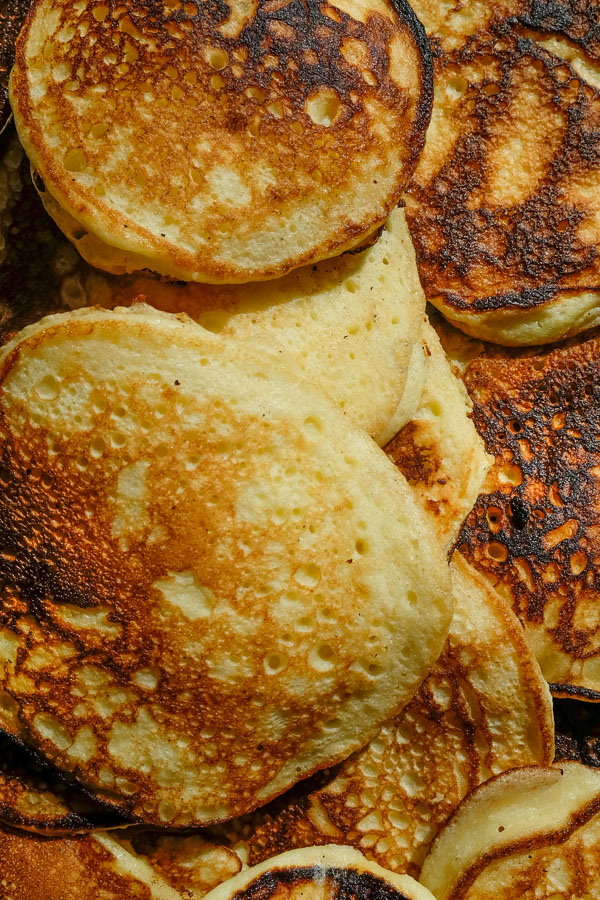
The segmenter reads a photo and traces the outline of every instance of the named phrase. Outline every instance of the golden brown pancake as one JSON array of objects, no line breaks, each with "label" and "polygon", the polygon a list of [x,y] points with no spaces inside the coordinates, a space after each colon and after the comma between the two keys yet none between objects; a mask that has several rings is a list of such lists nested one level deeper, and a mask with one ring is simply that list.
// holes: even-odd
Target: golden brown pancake
[{"label": "golden brown pancake", "polygon": [[463,520],[472,507],[493,459],[485,452],[483,443],[470,418],[471,402],[461,381],[453,374],[440,342],[426,317],[423,327],[423,344],[425,355],[425,370],[420,402],[411,419],[385,447],[385,452],[407,479],[420,503],[433,523],[440,542],[447,550],[455,540]]},{"label": "golden brown pancake", "polygon": [[585,39],[584,14],[576,14],[574,4],[499,4],[478,3],[439,5],[440,15],[426,2],[424,15],[435,50],[435,88],[434,109],[426,145],[408,193],[407,214],[426,297],[467,334],[506,344],[534,344],[558,339],[596,324],[600,317],[600,211],[597,198],[600,175],[600,68],[592,35]]},{"label": "golden brown pancake", "polygon": [[292,2],[274,5],[262,0],[247,4],[234,0],[219,9],[191,3],[164,6],[151,0],[130,0],[117,8],[96,0],[81,8],[60,0],[37,0],[20,36],[11,81],[11,103],[22,142],[46,186],[49,210],[63,230],[70,232],[73,218],[80,224],[81,251],[92,264],[119,273],[147,268],[188,281],[241,282],[271,278],[358,245],[383,222],[398,202],[416,163],[431,109],[431,60],[424,32],[406,0],[336,0],[325,4]]},{"label": "golden brown pancake", "polygon": [[394,900],[433,900],[432,895],[410,877],[386,871],[350,847],[326,846],[294,850],[274,857],[255,867],[245,870],[234,878],[218,887],[206,896],[211,900],[247,900],[258,896],[267,900],[301,900],[307,896],[316,900]]},{"label": "golden brown pancake", "polygon": [[174,889],[145,861],[131,854],[112,837],[105,833],[61,840],[49,839],[0,831],[0,900],[94,900],[181,900],[185,897]]},{"label": "golden brown pancake", "polygon": [[600,875],[600,772],[574,763],[565,763],[559,767],[531,767],[508,772],[482,786],[466,799],[438,836],[423,867],[420,880],[435,894],[436,900],[487,900],[492,897],[502,900],[571,900],[597,897]]},{"label": "golden brown pancake", "polygon": [[457,553],[452,562],[453,588],[457,604],[446,647],[432,672],[406,710],[385,725],[373,742],[340,765],[333,780],[304,798],[292,798],[288,805],[276,811],[260,811],[254,819],[239,823],[228,823],[223,830],[251,865],[292,847],[335,842],[352,845],[388,869],[417,876],[429,845],[438,830],[470,790],[500,771],[532,763],[549,764],[554,754],[552,706],[548,689],[516,619],[506,604]]},{"label": "golden brown pancake", "polygon": [[476,359],[468,367],[464,380],[474,403],[474,422],[496,460],[485,486],[461,532],[459,544],[468,559],[506,593],[522,623],[554,695],[572,695],[591,700],[600,700],[600,619],[597,578],[599,504],[598,495],[598,425],[599,403],[597,396],[598,337],[520,359]]},{"label": "golden brown pancake", "polygon": [[189,321],[143,307],[118,311],[88,310],[49,318],[17,335],[1,355],[2,469],[0,573],[4,600],[0,636],[0,721],[107,800],[145,822],[177,826],[225,820],[259,806],[316,770],[338,762],[370,739],[384,720],[408,702],[442,649],[453,606],[443,554],[404,480],[375,444],[310,384]]}]

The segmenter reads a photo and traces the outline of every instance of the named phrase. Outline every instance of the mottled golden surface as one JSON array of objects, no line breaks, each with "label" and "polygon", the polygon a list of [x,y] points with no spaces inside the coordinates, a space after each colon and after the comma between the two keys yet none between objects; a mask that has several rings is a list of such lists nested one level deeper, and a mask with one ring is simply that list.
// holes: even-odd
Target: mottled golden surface
[{"label": "mottled golden surface", "polygon": [[600,621],[598,577],[599,463],[598,435],[600,404],[597,394],[599,341],[594,338],[544,353],[539,351],[525,358],[477,359],[468,366],[464,380],[474,403],[474,421],[495,461],[484,489],[462,529],[459,544],[466,557],[505,592],[522,623],[554,694],[572,694],[585,699],[600,700]]},{"label": "mottled golden surface", "polygon": [[393,874],[367,859],[351,847],[335,846],[324,846],[293,850],[274,857],[241,873],[207,895],[208,900],[247,900],[259,896],[263,900],[354,900],[434,900],[431,894],[409,876]]},{"label": "mottled golden surface", "polygon": [[148,862],[157,873],[169,884],[190,900],[201,900],[210,890],[236,875],[241,869],[241,862],[237,855],[225,847],[212,843],[200,834],[186,835],[172,835],[146,831],[134,834],[127,830],[114,833],[116,839],[126,847],[130,846],[134,853]]},{"label": "mottled golden surface", "polygon": [[519,765],[551,763],[554,753],[552,706],[548,690],[516,618],[504,602],[457,553],[451,565],[456,608],[447,643],[434,669],[406,710],[385,725],[371,743],[341,765],[332,781],[308,796],[294,800],[277,813],[259,814],[254,821],[229,825],[231,838],[252,864],[291,847],[334,842],[353,845],[388,869],[417,876],[432,838],[468,792],[492,776]]},{"label": "mottled golden surface", "polygon": [[418,407],[411,419],[384,449],[406,478],[423,508],[433,523],[441,545],[447,549],[455,541],[464,518],[470,511],[477,497],[493,458],[485,452],[483,443],[470,418],[471,402],[461,381],[453,374],[438,337],[426,317],[423,326],[423,345],[425,353],[425,368],[422,391]]},{"label": "mottled golden surface", "polygon": [[593,20],[592,5],[569,3],[446,3],[438,5],[416,2],[415,10],[422,16],[433,42],[435,61],[434,109],[425,147],[407,196],[407,217],[415,245],[421,278],[427,298],[467,334],[506,344],[532,344],[555,340],[594,325],[600,320],[600,203],[600,62],[590,21],[585,26],[586,9]]},{"label": "mottled golden surface", "polygon": [[317,769],[338,762],[370,739],[383,721],[409,701],[443,646],[453,606],[444,558],[404,479],[363,431],[353,429],[336,407],[308,383],[189,321],[143,307],[119,311],[85,310],[44,320],[7,343],[0,360],[3,491],[0,497],[2,612],[0,721],[117,806],[144,821],[162,824],[207,824],[250,811]]},{"label": "mottled golden surface", "polygon": [[435,894],[436,900],[488,900],[492,897],[504,900],[595,900],[600,883],[600,772],[574,763],[565,763],[558,767],[525,768],[504,774],[482,786],[466,799],[441,832],[424,864],[420,880]]},{"label": "mottled golden surface", "polygon": [[106,833],[61,840],[46,840],[28,835],[0,832],[0,900],[97,900],[181,900],[185,897],[172,888],[143,860],[135,858]]},{"label": "mottled golden surface", "polygon": [[75,4],[57,0],[37,0],[20,38],[11,79],[11,101],[19,133],[28,154],[58,207],[53,214],[67,231],[71,216],[80,224],[81,251],[93,263],[118,273],[146,268],[185,280],[230,282],[268,279],[357,245],[384,221],[406,187],[422,146],[431,106],[431,57],[423,29],[405,0],[332,0],[326,4],[231,0],[229,5],[129,0],[122,4],[101,0]]}]

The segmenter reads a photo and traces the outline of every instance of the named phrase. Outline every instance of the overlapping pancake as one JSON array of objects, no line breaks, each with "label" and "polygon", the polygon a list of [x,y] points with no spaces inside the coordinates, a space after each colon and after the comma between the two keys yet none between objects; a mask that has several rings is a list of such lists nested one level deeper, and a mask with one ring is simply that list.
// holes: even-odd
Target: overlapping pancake
[{"label": "overlapping pancake", "polygon": [[579,4],[496,4],[479,2],[442,4],[437,14],[427,2],[423,13],[435,46],[435,87],[434,110],[425,148],[407,196],[407,214],[426,297],[468,334],[506,344],[534,344],[551,341],[592,326],[600,320],[600,208],[597,197],[600,180],[600,69],[591,33],[587,39]]},{"label": "overlapping pancake", "polygon": [[389,872],[365,858],[362,854],[349,847],[325,846],[295,850],[281,854],[241,873],[234,878],[218,887],[206,896],[211,900],[245,900],[258,897],[268,900],[298,900],[307,896],[316,900],[394,900],[435,900],[430,893],[410,877]]},{"label": "overlapping pancake", "polygon": [[0,831],[0,900],[81,900],[85,898],[100,900],[182,900],[186,895],[179,894],[144,860],[131,854],[112,837],[105,833],[61,840],[43,839],[34,836]]},{"label": "overlapping pancake", "polygon": [[421,880],[435,895],[436,900],[513,900],[517,897],[527,900],[570,900],[597,897],[600,880],[600,773],[577,763],[565,763],[558,767],[534,767],[509,772],[485,784],[467,798],[439,835],[422,869]]},{"label": "overlapping pancake", "polygon": [[461,381],[453,374],[438,337],[425,317],[423,328],[423,343],[425,350],[425,372],[422,392],[418,407],[411,419],[385,447],[385,451],[407,479],[419,501],[432,521],[441,544],[448,549],[456,538],[463,520],[470,511],[478,495],[492,460],[485,452],[483,443],[470,418],[471,402]]},{"label": "overlapping pancake", "polygon": [[[420,395],[424,373],[419,357],[420,332],[425,303],[403,210],[396,207],[375,243],[366,250],[301,268],[283,278],[257,284],[227,286],[166,284],[149,277],[122,279],[87,278],[84,285],[89,303],[112,307],[135,302],[141,294],[153,307],[169,312],[184,312],[207,329],[237,339],[261,353],[277,351],[284,363],[325,392],[346,413],[380,443],[385,443],[410,419]],[[410,384],[405,383],[410,368]]]},{"label": "overlapping pancake", "polygon": [[599,341],[597,337],[544,353],[538,352],[526,358],[476,359],[468,367],[464,380],[474,403],[474,421],[495,461],[483,491],[462,529],[458,544],[469,560],[505,592],[521,620],[544,673],[555,695],[572,695],[591,700],[600,700],[600,617],[597,565],[600,516],[598,422],[600,414],[600,400],[597,394]]},{"label": "overlapping pancake", "polygon": [[146,822],[176,826],[224,820],[263,804],[311,772],[337,762],[368,741],[383,721],[409,701],[442,649],[453,608],[444,556],[405,481],[374,443],[311,385],[196,324],[145,307],[112,312],[88,310],[50,318],[23,331],[5,347],[1,357],[2,493],[0,497],[2,610],[0,721],[103,797]]},{"label": "overlapping pancake", "polygon": [[355,246],[382,224],[400,199],[422,147],[431,105],[431,57],[424,32],[406,0],[372,0],[273,4],[262,0],[248,4],[235,0],[217,7],[175,2],[166,6],[153,0],[130,0],[120,5],[94,0],[81,7],[59,0],[37,0],[17,45],[16,63],[11,76],[11,101],[20,138],[47,188],[46,204],[62,229],[69,233],[74,218],[79,224],[79,249],[91,263],[118,273],[146,268],[187,281],[240,282],[270,278]]},{"label": "overlapping pancake", "polygon": [[388,869],[417,876],[423,859],[437,831],[469,791],[493,775],[519,765],[551,763],[554,753],[552,706],[548,689],[516,618],[504,602],[456,553],[451,566],[456,607],[446,647],[432,672],[406,710],[385,725],[373,742],[340,765],[332,781],[304,798],[294,799],[278,812],[261,813],[253,820],[223,826],[251,865],[291,847],[334,842],[353,845]]}]

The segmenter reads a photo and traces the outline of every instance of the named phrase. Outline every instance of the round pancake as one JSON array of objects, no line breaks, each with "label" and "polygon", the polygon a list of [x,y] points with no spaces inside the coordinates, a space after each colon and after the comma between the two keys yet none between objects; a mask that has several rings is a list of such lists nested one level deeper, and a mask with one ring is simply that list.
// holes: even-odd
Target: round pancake
[{"label": "round pancake", "polygon": [[386,868],[417,877],[432,838],[468,792],[494,774],[522,765],[551,763],[554,753],[552,706],[547,687],[516,618],[504,602],[457,553],[451,565],[456,608],[445,649],[411,704],[398,716],[387,723],[371,743],[341,765],[332,781],[304,798],[294,799],[277,813],[257,814],[254,829],[251,822],[237,829],[236,823],[227,823],[237,851],[241,840],[250,865],[291,847],[334,842],[353,845]]},{"label": "round pancake", "polygon": [[11,101],[18,131],[27,153],[56,203],[90,236],[81,250],[91,263],[117,273],[147,268],[179,279],[220,283],[263,280],[356,246],[383,222],[401,196],[422,148],[431,105],[431,57],[424,32],[406,0],[334,0],[325,4],[292,2],[285,4],[232,2],[219,7],[137,0],[114,7],[97,0],[78,8],[63,0],[36,0],[17,44],[16,63],[11,75]]},{"label": "round pancake", "polygon": [[434,900],[433,896],[410,877],[389,872],[367,859],[360,853],[350,847],[326,846],[294,850],[282,854],[244,871],[229,881],[216,888],[206,896],[210,900],[249,900],[258,896],[266,900],[299,900],[307,895],[315,900],[393,900]]},{"label": "round pancake", "polygon": [[483,491],[464,524],[458,543],[463,553],[507,595],[523,625],[554,695],[571,695],[590,700],[600,700],[600,618],[597,568],[599,508],[599,458],[597,442],[600,401],[597,395],[599,341],[598,337],[547,352],[538,351],[525,358],[476,359],[466,368],[465,383],[473,401],[475,423],[495,461]]},{"label": "round pancake", "polygon": [[87,310],[50,318],[19,333],[1,355],[2,470],[0,579],[4,596],[0,720],[5,728],[25,730],[25,740],[121,809],[148,823],[179,825],[220,821],[253,809],[318,769],[337,762],[368,741],[385,719],[407,703],[441,651],[453,609],[444,557],[404,480],[373,442],[309,384],[190,322],[143,307],[117,311]]},{"label": "round pancake", "polygon": [[192,284],[167,284],[150,277],[107,279],[91,277],[84,282],[88,303],[111,307],[135,303],[140,295],[154,307],[169,312],[184,312],[205,328],[236,339],[261,353],[278,351],[282,362],[317,386],[381,444],[387,442],[410,418],[420,396],[424,372],[420,357],[420,332],[425,303],[403,210],[394,209],[376,242],[367,249],[298,269],[284,278],[257,284],[220,286]]},{"label": "round pancake", "polygon": [[385,447],[385,452],[407,479],[420,503],[434,524],[435,530],[441,545],[448,549],[455,540],[463,520],[471,510],[493,459],[485,453],[483,443],[470,418],[471,402],[462,383],[452,372],[438,337],[426,318],[423,327],[423,344],[425,351],[425,371],[422,392],[418,408],[411,419]]},{"label": "round pancake", "polygon": [[567,900],[596,897],[600,873],[600,773],[576,763],[565,763],[559,767],[519,768],[485,784],[467,798],[439,835],[423,867],[420,880],[435,894],[437,900],[488,900],[491,896],[503,900]]},{"label": "round pancake", "polygon": [[62,840],[46,840],[27,835],[0,832],[0,859],[2,865],[0,883],[0,900],[81,900],[87,898],[100,900],[183,900],[184,896],[170,886],[143,860],[132,855],[106,833]]},{"label": "round pancake", "polygon": [[520,4],[519,15],[511,16],[511,4],[470,3],[450,5],[450,15],[430,16],[430,32],[436,48],[434,109],[425,147],[407,196],[407,214],[426,297],[454,323],[470,335],[505,344],[538,344],[584,330],[600,321],[600,208],[597,200],[600,175],[600,67],[587,42],[576,42],[574,35],[583,29],[568,26],[569,15],[562,4],[545,4],[540,16],[540,4]]}]

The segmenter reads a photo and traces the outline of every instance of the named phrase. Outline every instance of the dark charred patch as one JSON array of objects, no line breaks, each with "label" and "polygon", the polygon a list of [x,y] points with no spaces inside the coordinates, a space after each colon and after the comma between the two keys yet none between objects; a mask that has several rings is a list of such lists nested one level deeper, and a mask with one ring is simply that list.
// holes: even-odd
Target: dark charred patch
[{"label": "dark charred patch", "polygon": [[234,900],[268,900],[272,897],[288,895],[304,883],[308,886],[316,881],[321,884],[325,878],[329,883],[329,889],[334,900],[406,900],[406,896],[388,883],[368,872],[361,872],[351,868],[343,869],[317,865],[308,867],[295,867],[283,869],[274,869],[262,874],[241,891],[234,895]]},{"label": "dark charred patch", "polygon": [[[575,661],[596,658],[600,652],[598,621],[599,586],[597,568],[600,549],[599,508],[600,404],[596,389],[598,342],[595,338],[576,346],[522,359],[475,360],[466,371],[465,382],[474,403],[473,418],[489,452],[497,458],[488,482],[489,492],[480,495],[461,532],[458,544],[475,566],[510,589],[515,610],[525,624],[540,625],[545,622],[550,641]],[[565,684],[556,685],[557,693],[577,692],[581,699],[597,699],[597,685],[583,682],[570,687]],[[593,696],[586,697],[586,688],[592,689]]]},{"label": "dark charred patch", "polygon": [[1,0],[0,5],[0,133],[1,135],[11,115],[8,97],[8,80],[15,56],[15,45],[17,37],[31,5],[31,0]]},{"label": "dark charred patch", "polygon": [[408,422],[386,447],[385,451],[388,456],[397,466],[410,484],[418,484],[424,486],[432,485],[438,479],[441,466],[441,459],[437,448],[426,428],[418,422]]},{"label": "dark charred patch", "polygon": [[[446,53],[438,46],[434,72],[443,98],[447,85],[460,84],[458,100],[440,100],[441,105],[454,101],[453,117],[461,123],[448,159],[430,160],[425,150],[426,165],[418,167],[408,193],[407,218],[416,250],[420,274],[428,298],[458,311],[484,312],[505,309],[522,310],[535,309],[576,292],[600,290],[600,260],[594,228],[595,204],[576,195],[569,187],[570,180],[593,183],[600,164],[600,97],[565,61],[542,48],[513,19],[494,23],[489,34],[476,36],[457,52]],[[537,114],[527,117],[525,139],[538,147],[540,159],[557,132],[556,119],[562,120],[560,141],[540,172],[536,172],[518,200],[505,200],[489,186],[502,172],[494,168],[492,156],[503,143],[519,91],[528,91],[536,98]],[[538,4],[538,16],[529,17],[533,27],[547,4]]]},{"label": "dark charred patch", "polygon": [[555,762],[559,763],[568,760],[577,761],[589,766],[600,767],[600,708],[594,703],[583,703],[576,699],[554,699],[554,710],[556,741]]},{"label": "dark charred patch", "polygon": [[512,17],[510,21],[526,27],[566,36],[580,46],[591,59],[600,61],[600,9],[596,3],[590,3],[583,0],[535,0],[527,4],[522,4],[525,8]]}]

